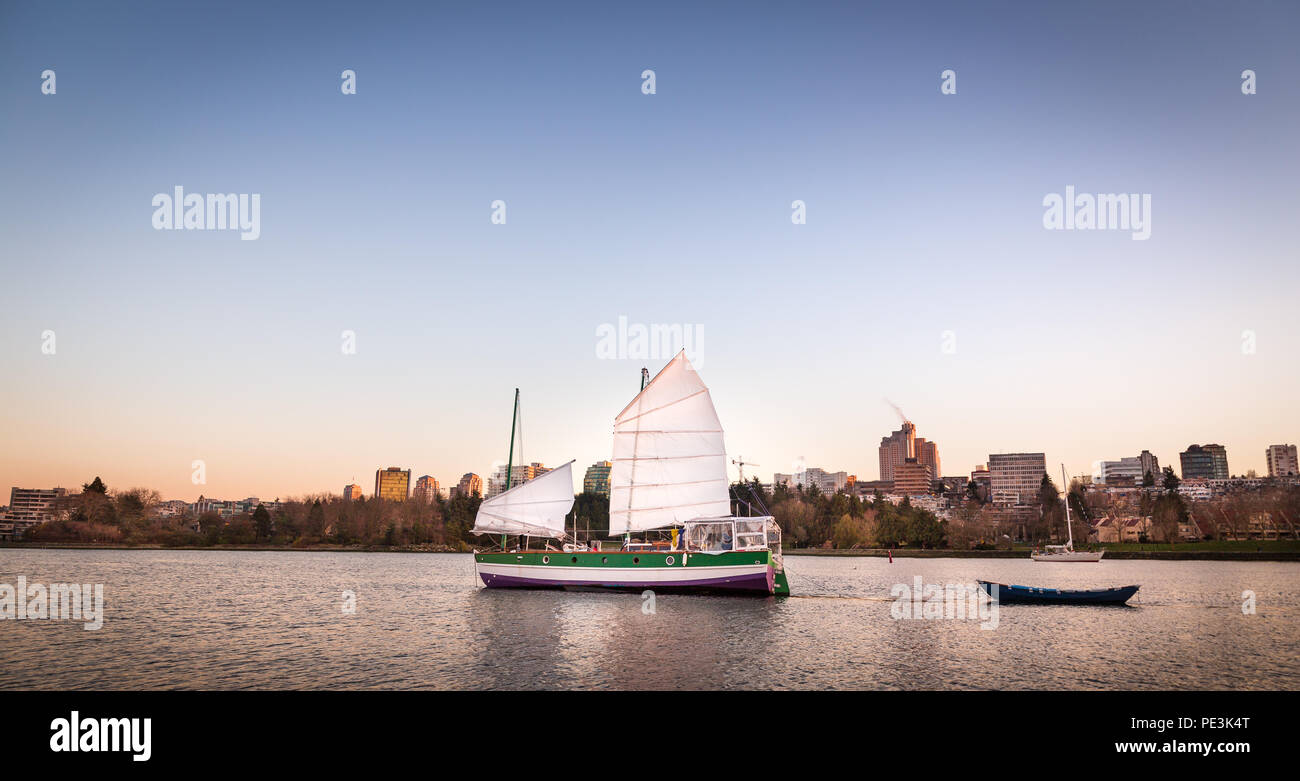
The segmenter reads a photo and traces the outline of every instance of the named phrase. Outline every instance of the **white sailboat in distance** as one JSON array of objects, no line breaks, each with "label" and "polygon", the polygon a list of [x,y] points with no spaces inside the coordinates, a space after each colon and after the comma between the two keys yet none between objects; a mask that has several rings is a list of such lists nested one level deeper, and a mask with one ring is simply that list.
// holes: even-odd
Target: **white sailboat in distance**
[{"label": "white sailboat in distance", "polygon": [[1050,562],[1099,562],[1104,554],[1104,550],[1094,552],[1088,551],[1075,551],[1073,547],[1072,528],[1069,497],[1069,485],[1063,463],[1061,469],[1066,492],[1066,505],[1068,542],[1064,545],[1045,545],[1043,551],[1034,550],[1031,554],[1032,560]]}]

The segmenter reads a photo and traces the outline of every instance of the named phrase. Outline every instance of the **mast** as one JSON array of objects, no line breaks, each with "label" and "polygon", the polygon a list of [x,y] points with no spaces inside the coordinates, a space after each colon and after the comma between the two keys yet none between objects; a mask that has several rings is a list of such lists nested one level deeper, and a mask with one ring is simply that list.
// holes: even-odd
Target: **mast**
[{"label": "mast", "polygon": [[1068,549],[1073,550],[1072,539],[1072,525],[1070,511],[1070,496],[1068,479],[1062,462],[1061,467],[1063,479],[1063,483],[1066,489],[1066,495],[1065,500],[1067,516]]},{"label": "mast", "polygon": [[[519,389],[516,387],[512,417],[512,425],[509,454],[508,454],[506,480],[505,490],[509,490],[511,486],[513,453],[519,402]],[[506,549],[506,543],[507,535],[502,533],[502,549]]]},{"label": "mast", "polygon": [[[639,394],[644,391],[649,381],[648,367],[643,367],[641,371],[640,387]],[[639,437],[634,437],[633,454],[633,463],[631,475],[635,476],[635,460],[639,443]],[[628,507],[631,508],[632,504],[633,487],[629,487],[628,496]],[[630,543],[630,528],[624,533],[624,543]],[[639,433],[640,428],[640,422],[638,418],[637,429]]]}]

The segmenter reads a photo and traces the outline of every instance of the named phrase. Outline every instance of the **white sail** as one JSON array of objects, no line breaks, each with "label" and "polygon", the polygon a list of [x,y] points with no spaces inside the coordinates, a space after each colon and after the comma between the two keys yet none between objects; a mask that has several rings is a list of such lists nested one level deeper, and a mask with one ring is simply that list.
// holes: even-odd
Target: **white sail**
[{"label": "white sail", "polygon": [[682,351],[676,356],[615,419],[614,448],[610,478],[610,534],[616,534],[678,525],[693,519],[730,515],[729,485],[722,428],[708,390]]},{"label": "white sail", "polygon": [[478,511],[472,531],[476,533],[523,535],[558,538],[565,535],[565,517],[571,510],[575,501],[570,462],[482,502]]}]

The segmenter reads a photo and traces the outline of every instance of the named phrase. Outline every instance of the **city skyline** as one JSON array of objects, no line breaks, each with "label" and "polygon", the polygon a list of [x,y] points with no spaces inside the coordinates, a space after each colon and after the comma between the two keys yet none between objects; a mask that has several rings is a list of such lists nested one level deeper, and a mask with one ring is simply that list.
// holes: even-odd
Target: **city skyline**
[{"label": "city skyline", "polygon": [[[1275,457],[1282,468],[1279,472],[1271,465],[1262,471],[1254,469],[1230,470],[1222,474],[1186,474],[1182,468],[1190,451],[1203,447],[1194,443],[1179,452],[1180,459],[1165,463],[1159,470],[1170,467],[1181,480],[1243,478],[1253,471],[1258,478],[1297,474],[1295,445],[1274,443],[1266,449],[1265,458]],[[502,485],[493,486],[493,482],[503,482],[506,463],[496,463],[486,482],[478,472],[466,472],[455,482],[443,481],[426,473],[407,489],[406,499],[428,490],[427,496],[438,495],[448,499],[461,486],[475,478],[486,490],[480,493],[485,499],[500,491]],[[759,479],[765,485],[783,483],[793,489],[802,473],[815,474],[819,484],[829,481],[840,487],[821,486],[825,493],[843,488],[846,478],[853,477],[859,483],[871,482],[861,473],[844,470],[831,473],[821,468],[809,466],[801,457],[794,465],[798,468],[792,473],[774,473],[771,482],[751,473],[745,480]],[[1071,479],[1086,477],[1091,481],[1105,485],[1108,468],[1122,479],[1141,484],[1144,475],[1130,468],[1130,462],[1140,463],[1145,457],[1156,461],[1155,454],[1145,449],[1139,456],[1125,457],[1115,462],[1097,458],[1093,463],[1094,471],[1070,472]],[[348,481],[340,491],[326,488],[298,493],[237,491],[220,494],[206,490],[207,485],[196,485],[196,499],[221,495],[242,496],[274,496],[277,501],[316,495],[337,495],[347,500],[365,496],[359,485]],[[994,457],[1033,455],[1041,460],[1043,471],[1055,483],[1050,460],[1043,452],[1021,453],[988,453],[986,459],[965,472],[934,477],[932,483],[942,479],[970,479],[976,470],[987,470]],[[550,470],[544,463],[515,464],[511,469],[515,481],[531,479]],[[575,494],[583,493],[592,479],[592,470],[608,469],[610,461],[598,459],[587,468],[583,477],[574,474]],[[35,490],[53,490],[62,489],[74,492],[92,478],[67,484],[13,485],[14,489]],[[186,494],[171,495],[155,486],[139,483],[113,484],[105,480],[114,490],[137,488],[158,490],[164,501],[183,500]],[[381,478],[396,473],[406,483],[414,470],[391,466],[376,470],[376,488]],[[1223,456],[1230,457],[1230,451],[1220,445],[1210,444],[1205,447],[1216,447]],[[1058,490],[1062,492],[1069,486],[1057,485]],[[1153,474],[1159,485],[1160,474]],[[103,478],[104,474],[96,473],[94,477]],[[354,488],[357,496],[349,495]],[[607,494],[607,489],[595,491]],[[372,490],[370,498],[378,493]]]},{"label": "city skyline", "polygon": [[[728,456],[744,453],[766,473],[793,472],[799,458],[870,477],[879,438],[898,424],[884,398],[896,399],[941,447],[945,470],[965,475],[992,453],[1042,452],[1074,473],[1147,449],[1169,466],[1190,443],[1223,443],[1234,474],[1266,473],[1265,448],[1300,438],[1293,391],[1300,381],[1300,335],[1294,325],[1296,171],[1300,55],[1290,37],[1297,8],[1252,15],[1234,7],[1104,3],[1094,13],[1124,24],[1081,24],[1071,7],[751,7],[739,18],[728,8],[605,9],[596,14],[523,7],[405,8],[230,9],[78,6],[65,12],[11,4],[0,10],[3,189],[0,195],[7,296],[0,313],[0,486],[75,488],[99,474],[113,488],[152,487],[167,497],[331,494],[394,463],[451,484],[468,469],[487,478],[509,450],[512,389],[522,388],[525,464],[609,459],[612,420],[635,393],[642,366],[656,373],[680,346],[695,353],[725,430]],[[1150,238],[1135,242],[1127,232],[1045,230],[1044,197],[1071,189],[1150,195]],[[153,197],[178,186],[188,192],[261,194],[261,234],[153,229]],[[623,337],[625,324],[683,335],[644,358]],[[1242,94],[1241,72],[1258,72],[1258,93]],[[42,70],[58,72],[57,94],[42,93]],[[339,92],[344,69],[356,71],[356,95]],[[942,94],[940,73],[952,68],[958,92]],[[184,78],[168,78],[160,63],[184,62]],[[495,201],[508,203],[508,222],[492,223]],[[792,202],[806,204],[806,224],[791,223]],[[644,70],[656,70],[655,94],[642,92]],[[194,461],[203,461],[206,483],[193,485]]]}]

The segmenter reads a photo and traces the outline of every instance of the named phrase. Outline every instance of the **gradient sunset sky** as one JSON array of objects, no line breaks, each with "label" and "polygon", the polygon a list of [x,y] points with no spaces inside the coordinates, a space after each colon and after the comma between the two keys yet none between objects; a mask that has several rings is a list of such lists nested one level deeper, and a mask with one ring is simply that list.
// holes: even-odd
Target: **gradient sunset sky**
[{"label": "gradient sunset sky", "polygon": [[[744,454],[765,481],[798,462],[876,479],[879,438],[898,427],[890,398],[939,446],[945,475],[964,475],[994,452],[1045,451],[1051,473],[1152,450],[1167,465],[1191,442],[1225,444],[1233,474],[1263,470],[1266,445],[1300,440],[1300,337],[1297,333],[1300,90],[1300,6],[1291,2],[754,4],[318,4],[28,3],[0,3],[0,222],[4,291],[0,314],[0,488],[77,486],[99,474],[112,488],[155,487],[168,499],[275,497],[335,491],[355,478],[370,495],[375,468],[397,465],[448,483],[506,458],[513,388],[522,388],[525,459],[582,467],[610,456],[612,420],[636,392],[642,365],[656,373],[667,360],[598,359],[597,329],[619,322],[700,326],[699,371],[712,390],[731,455]],[[152,197],[180,185],[188,192],[261,193],[261,239],[243,242],[234,231],[154,231]],[[1070,186],[1087,193],[1151,193],[1152,238],[1135,242],[1126,231],[1045,231],[1042,198]],[[940,71],[957,71],[957,95],[940,94]],[[357,71],[357,95],[340,93],[342,70]],[[1241,71],[1256,70],[1258,94],[1242,95]],[[41,94],[42,70],[57,71],[57,95]],[[492,225],[490,203],[507,202],[507,225]],[[794,199],[807,202],[807,225],[790,222]],[[341,353],[341,331],[356,331],[357,354]],[[193,460],[206,461],[207,485],[191,484]],[[642,94],[642,70],[655,70],[657,95]],[[43,331],[55,331],[57,354],[41,353]],[[941,351],[946,330],[956,332],[956,353]],[[1256,352],[1243,353],[1243,331],[1254,332]]]}]

